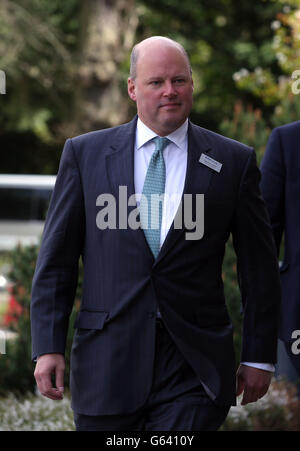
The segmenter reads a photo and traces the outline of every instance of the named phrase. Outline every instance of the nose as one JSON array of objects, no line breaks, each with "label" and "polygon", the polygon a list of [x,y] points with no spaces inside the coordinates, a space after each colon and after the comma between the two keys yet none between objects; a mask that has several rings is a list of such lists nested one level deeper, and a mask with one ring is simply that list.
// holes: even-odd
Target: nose
[{"label": "nose", "polygon": [[174,85],[171,80],[167,80],[165,83],[164,90],[164,95],[167,97],[173,97],[177,95],[177,93]]}]

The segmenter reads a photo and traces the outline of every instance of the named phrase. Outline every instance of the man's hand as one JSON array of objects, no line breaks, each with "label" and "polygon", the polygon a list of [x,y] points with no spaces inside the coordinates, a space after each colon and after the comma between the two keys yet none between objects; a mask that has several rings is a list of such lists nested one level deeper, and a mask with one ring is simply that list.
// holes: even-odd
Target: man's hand
[{"label": "man's hand", "polygon": [[272,372],[267,371],[241,364],[238,369],[237,374],[237,397],[243,392],[243,397],[241,402],[242,406],[252,402],[256,402],[260,398],[264,396],[268,390],[272,377]]},{"label": "man's hand", "polygon": [[[54,354],[48,354],[42,355],[38,358],[34,374],[37,384],[39,390],[41,394],[51,399],[55,400],[59,400],[63,399],[64,383],[64,376],[65,362],[63,354],[52,353]],[[53,374],[55,377],[55,381],[56,387],[53,387],[51,377]]]}]

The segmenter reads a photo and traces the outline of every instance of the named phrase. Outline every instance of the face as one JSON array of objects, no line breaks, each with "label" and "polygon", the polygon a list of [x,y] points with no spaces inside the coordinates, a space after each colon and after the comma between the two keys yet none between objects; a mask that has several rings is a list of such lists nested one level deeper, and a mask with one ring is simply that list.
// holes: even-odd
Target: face
[{"label": "face", "polygon": [[184,54],[175,46],[157,42],[140,47],[139,53],[136,70],[137,74],[136,79],[128,78],[128,92],[131,99],[135,101],[137,105],[137,111],[140,118],[147,126],[160,136],[168,135],[182,125],[190,113],[192,106],[193,82],[187,60]]}]

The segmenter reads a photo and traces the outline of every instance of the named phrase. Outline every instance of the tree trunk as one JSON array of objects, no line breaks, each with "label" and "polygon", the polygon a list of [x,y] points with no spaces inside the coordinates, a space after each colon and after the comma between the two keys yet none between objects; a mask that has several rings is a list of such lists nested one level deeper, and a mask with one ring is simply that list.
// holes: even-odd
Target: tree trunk
[{"label": "tree trunk", "polygon": [[138,22],[138,16],[134,0],[86,0],[82,2],[80,48],[78,62],[78,76],[74,92],[75,100],[74,112],[76,132],[81,133],[92,130],[113,126],[122,123],[128,119],[129,102],[126,92],[126,76],[124,76],[124,64],[129,57],[130,51],[134,43],[136,29]]}]

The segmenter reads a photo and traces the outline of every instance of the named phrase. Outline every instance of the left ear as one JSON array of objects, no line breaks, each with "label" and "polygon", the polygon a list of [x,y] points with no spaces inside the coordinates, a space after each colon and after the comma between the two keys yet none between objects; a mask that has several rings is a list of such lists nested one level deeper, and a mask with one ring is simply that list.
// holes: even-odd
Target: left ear
[{"label": "left ear", "polygon": [[130,78],[128,78],[128,94],[130,98],[134,101],[136,101],[135,84],[135,83],[134,79]]}]

